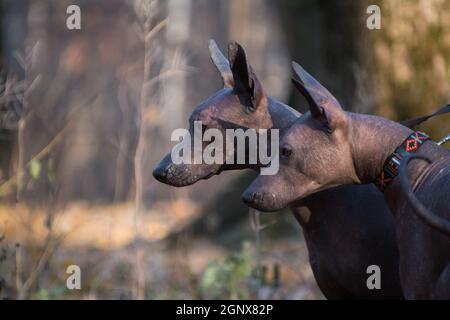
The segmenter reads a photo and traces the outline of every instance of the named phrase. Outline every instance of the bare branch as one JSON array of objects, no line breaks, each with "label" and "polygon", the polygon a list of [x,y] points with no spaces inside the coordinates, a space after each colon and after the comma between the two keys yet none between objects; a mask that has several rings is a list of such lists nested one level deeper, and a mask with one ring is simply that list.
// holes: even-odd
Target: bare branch
[{"label": "bare branch", "polygon": [[168,19],[166,18],[160,22],[148,32],[145,36],[145,41],[148,42],[152,41],[154,37],[156,37],[163,28],[166,27],[167,23],[168,23]]}]

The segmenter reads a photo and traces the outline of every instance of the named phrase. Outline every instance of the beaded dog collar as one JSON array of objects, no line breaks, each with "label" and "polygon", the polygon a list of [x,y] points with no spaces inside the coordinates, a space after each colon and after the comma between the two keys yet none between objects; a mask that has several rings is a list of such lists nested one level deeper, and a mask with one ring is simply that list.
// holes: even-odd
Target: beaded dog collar
[{"label": "beaded dog collar", "polygon": [[416,131],[409,135],[405,140],[395,151],[395,152],[388,157],[384,164],[383,169],[374,182],[377,187],[383,192],[391,182],[398,174],[401,159],[410,153],[416,152],[426,141],[431,139],[423,132]]}]

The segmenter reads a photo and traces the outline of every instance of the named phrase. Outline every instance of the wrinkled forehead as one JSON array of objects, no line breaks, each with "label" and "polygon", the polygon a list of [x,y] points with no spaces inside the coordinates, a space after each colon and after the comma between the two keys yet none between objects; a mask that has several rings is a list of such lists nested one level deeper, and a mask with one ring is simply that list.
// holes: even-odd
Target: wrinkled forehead
[{"label": "wrinkled forehead", "polygon": [[228,120],[228,118],[235,114],[237,108],[242,108],[238,95],[233,92],[233,89],[229,88],[223,88],[199,104],[194,110],[191,114],[189,118],[189,123],[191,124],[195,121],[201,121],[206,122],[211,119],[221,118],[224,120]]},{"label": "wrinkled forehead", "polygon": [[312,119],[311,115],[308,111],[295,121],[285,134],[282,139],[282,143],[287,143],[293,146],[305,143],[316,133],[320,132],[320,128],[317,124],[317,122]]}]

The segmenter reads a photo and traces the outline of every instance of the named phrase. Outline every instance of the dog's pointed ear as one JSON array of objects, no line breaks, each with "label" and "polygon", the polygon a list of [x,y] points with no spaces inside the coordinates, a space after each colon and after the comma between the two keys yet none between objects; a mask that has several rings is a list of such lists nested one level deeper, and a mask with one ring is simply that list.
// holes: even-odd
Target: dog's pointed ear
[{"label": "dog's pointed ear", "polygon": [[223,80],[224,87],[233,88],[234,86],[233,75],[230,66],[229,62],[220,50],[217,45],[215,41],[211,39],[209,42],[209,50],[211,58],[216,67],[220,73]]},{"label": "dog's pointed ear", "polygon": [[263,88],[253,71],[252,67],[248,62],[245,52],[241,45],[235,41],[230,41],[228,49],[230,63],[234,81],[234,90],[239,94],[250,99],[248,102],[252,104],[251,109],[255,110],[259,107],[266,104],[266,96]]},{"label": "dog's pointed ear", "polygon": [[298,79],[293,78],[292,81],[294,85],[307,100],[312,116],[323,124],[329,132],[333,132],[336,128],[345,118],[345,114],[342,108],[336,98],[323,86],[313,77],[307,72],[296,62],[292,62],[293,68]]}]

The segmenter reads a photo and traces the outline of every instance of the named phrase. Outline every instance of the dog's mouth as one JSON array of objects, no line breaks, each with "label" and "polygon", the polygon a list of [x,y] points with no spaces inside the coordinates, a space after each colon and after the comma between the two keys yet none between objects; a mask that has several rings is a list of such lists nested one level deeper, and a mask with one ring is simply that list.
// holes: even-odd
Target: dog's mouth
[{"label": "dog's mouth", "polygon": [[220,174],[221,170],[221,167],[213,168],[208,168],[211,170],[199,170],[199,168],[192,167],[188,165],[181,165],[170,164],[162,173],[158,175],[153,174],[157,180],[163,183],[176,187],[184,187],[189,186],[194,184],[200,180],[205,180],[210,178],[215,175]]},{"label": "dog's mouth", "polygon": [[175,179],[175,181],[171,184],[174,186],[179,187],[183,187],[192,185],[201,180],[206,180],[210,178],[215,175],[216,175],[216,172],[210,172],[203,175],[194,175],[190,177],[187,177],[183,179],[179,180],[180,179]]},{"label": "dog's mouth", "polygon": [[202,179],[205,180],[210,178],[215,175],[219,175],[220,173],[220,171],[216,171],[218,172],[211,172],[206,175],[200,179]]},{"label": "dog's mouth", "polygon": [[242,196],[243,201],[246,205],[263,212],[272,212],[277,211],[282,209],[286,206],[280,203],[273,193],[269,192],[256,192],[246,191]]}]

